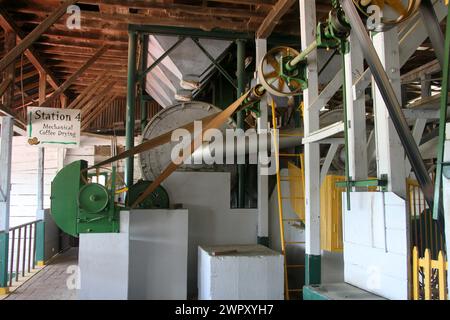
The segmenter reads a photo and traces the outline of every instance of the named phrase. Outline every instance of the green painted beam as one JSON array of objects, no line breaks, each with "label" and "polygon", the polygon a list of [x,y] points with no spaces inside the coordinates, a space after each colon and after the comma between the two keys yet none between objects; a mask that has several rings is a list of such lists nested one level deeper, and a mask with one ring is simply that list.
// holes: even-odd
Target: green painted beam
[{"label": "green painted beam", "polygon": [[[137,37],[137,33],[130,30],[129,35],[128,62],[127,94],[126,115],[126,150],[131,150],[134,146],[135,117],[136,93],[137,74],[136,65]],[[125,183],[129,186],[133,185],[134,163],[134,157],[132,156],[126,159],[125,174]]]},{"label": "green painted beam", "polygon": [[174,27],[165,26],[147,25],[137,25],[129,24],[129,31],[158,35],[173,36],[180,36],[202,38],[206,38],[222,40],[230,40],[241,39],[254,40],[255,36],[254,33],[237,32],[215,29],[210,31],[206,31],[199,29],[194,28]]}]

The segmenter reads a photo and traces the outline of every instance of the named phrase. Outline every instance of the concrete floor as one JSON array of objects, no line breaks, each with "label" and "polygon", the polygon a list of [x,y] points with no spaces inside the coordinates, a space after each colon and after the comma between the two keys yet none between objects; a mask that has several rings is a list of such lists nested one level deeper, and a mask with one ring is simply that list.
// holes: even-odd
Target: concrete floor
[{"label": "concrete floor", "polygon": [[25,282],[11,293],[5,300],[77,300],[77,290],[68,288],[67,283],[71,274],[67,272],[69,266],[78,266],[78,248],[72,248],[58,255],[50,261],[48,265],[35,274],[32,278]]}]

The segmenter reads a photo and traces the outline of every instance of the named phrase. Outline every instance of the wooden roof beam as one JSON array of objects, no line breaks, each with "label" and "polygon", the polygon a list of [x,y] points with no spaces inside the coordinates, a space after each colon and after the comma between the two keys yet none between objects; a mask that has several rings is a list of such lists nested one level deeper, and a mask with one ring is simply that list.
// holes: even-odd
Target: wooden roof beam
[{"label": "wooden roof beam", "polygon": [[295,2],[297,0],[279,0],[272,9],[266,17],[258,29],[256,33],[256,38],[261,38],[263,39],[268,38],[273,31],[284,15],[291,7]]},{"label": "wooden roof beam", "polygon": [[46,99],[44,103],[41,104],[41,107],[45,107],[49,106],[52,101],[70,87],[79,77],[84,72],[105,52],[108,50],[108,46],[104,46],[98,50],[96,54],[95,54],[77,71],[73,74],[57,89],[55,91],[50,97]]},{"label": "wooden roof beam", "polygon": [[[35,67],[40,72],[47,73],[47,80],[51,86],[56,90],[59,86],[59,82],[53,74],[43,62],[41,58],[36,54],[34,48],[30,43],[25,50],[25,54],[28,59]],[[8,14],[4,8],[0,8],[0,24],[4,30],[14,31],[21,44],[25,40],[26,36],[24,34],[14,21]],[[9,53],[8,54],[0,61],[4,61]]]},{"label": "wooden roof beam", "polygon": [[[25,37],[22,40],[16,47],[9,51],[4,58],[0,60],[0,71],[2,71],[9,65],[21,54],[27,49],[54,23],[66,13],[67,7],[77,2],[77,0],[65,0],[58,8],[58,9],[49,15],[44,21]],[[0,15],[4,16],[7,10],[2,10]]]}]

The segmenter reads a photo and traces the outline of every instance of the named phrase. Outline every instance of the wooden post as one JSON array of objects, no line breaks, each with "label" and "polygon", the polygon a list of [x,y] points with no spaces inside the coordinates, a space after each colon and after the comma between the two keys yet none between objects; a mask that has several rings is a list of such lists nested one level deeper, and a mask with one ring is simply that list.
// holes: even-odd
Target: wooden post
[{"label": "wooden post", "polygon": [[438,257],[438,268],[439,288],[439,299],[442,300],[447,300],[446,287],[446,262],[442,251],[440,251]]},{"label": "wooden post", "polygon": [[425,300],[431,300],[431,263],[430,250],[426,248],[425,252],[425,256],[423,260],[424,282]]},{"label": "wooden post", "polygon": [[416,246],[413,249],[413,273],[412,277],[413,281],[413,300],[419,300],[419,277],[418,279],[419,273],[419,263],[418,250]]}]

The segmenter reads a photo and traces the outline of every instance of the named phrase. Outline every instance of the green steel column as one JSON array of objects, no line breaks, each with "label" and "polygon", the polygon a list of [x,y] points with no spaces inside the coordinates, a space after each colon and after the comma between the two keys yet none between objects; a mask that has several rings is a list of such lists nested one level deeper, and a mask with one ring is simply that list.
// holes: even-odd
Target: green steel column
[{"label": "green steel column", "polygon": [[[136,72],[136,61],[137,33],[129,30],[128,64],[127,91],[126,121],[126,151],[134,147],[135,115],[136,93]],[[133,185],[134,161],[134,157],[132,156],[126,159],[125,176],[125,181],[128,187],[129,186]]]},{"label": "green steel column", "polygon": [[0,253],[0,294],[4,294],[8,293],[8,259],[9,237],[10,194],[11,164],[13,128],[14,118],[6,116],[1,119],[1,130],[0,153],[0,166],[5,169],[0,170]]},{"label": "green steel column", "polygon": [[[144,97],[146,84],[146,78],[147,77],[143,76],[140,82],[141,87],[140,96],[140,107],[141,129],[141,133],[143,133],[145,128],[147,124],[148,112],[147,107],[147,103]],[[142,54],[139,73],[141,73],[147,68],[148,46],[148,35],[142,34],[141,33]]]},{"label": "green steel column", "polygon": [[[240,39],[236,41],[237,47],[237,73],[236,71],[238,89],[237,94],[238,98],[244,93],[245,87],[245,40]],[[245,208],[245,182],[246,168],[244,164],[240,164],[238,167],[238,208]],[[245,114],[243,110],[237,114],[237,129],[244,129],[244,120]]]},{"label": "green steel column", "polygon": [[[446,135],[446,127],[447,117],[449,84],[450,72],[450,15],[447,16],[447,20],[445,40],[445,49],[443,71],[443,75],[441,87],[440,109],[439,132],[439,140],[438,145],[436,175],[434,194],[433,217],[436,221],[439,217],[439,212],[443,209],[442,194],[442,166],[444,155],[444,151]],[[450,13],[450,4],[447,11]]]}]

